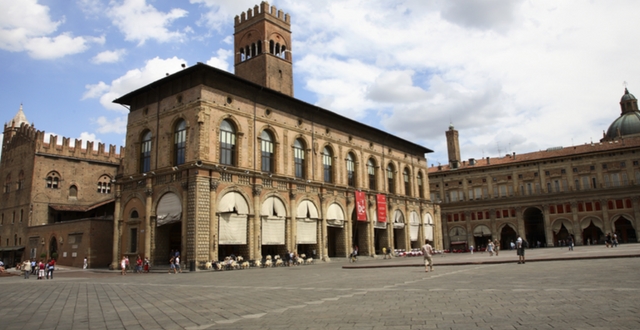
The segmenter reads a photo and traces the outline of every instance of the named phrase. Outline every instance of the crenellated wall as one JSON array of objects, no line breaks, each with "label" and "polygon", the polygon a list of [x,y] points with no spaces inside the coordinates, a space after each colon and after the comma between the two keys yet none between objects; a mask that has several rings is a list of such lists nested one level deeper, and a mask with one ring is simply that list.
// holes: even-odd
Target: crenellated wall
[{"label": "crenellated wall", "polygon": [[237,14],[234,21],[236,27],[243,24],[251,21],[255,19],[265,17],[263,16],[268,15],[285,23],[290,24],[290,15],[285,13],[281,10],[277,10],[276,6],[270,6],[268,2],[264,1],[259,5],[261,6],[256,5],[253,9],[249,8],[246,12],[242,12],[239,16]]}]

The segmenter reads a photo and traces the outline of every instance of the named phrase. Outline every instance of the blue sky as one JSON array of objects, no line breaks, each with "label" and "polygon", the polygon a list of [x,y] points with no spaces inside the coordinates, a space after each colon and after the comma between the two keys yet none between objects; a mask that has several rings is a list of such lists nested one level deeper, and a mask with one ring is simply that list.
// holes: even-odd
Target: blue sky
[{"label": "blue sky", "polygon": [[[640,94],[640,67],[637,63],[640,50],[639,20],[640,1],[453,0],[443,1],[405,0],[344,0],[310,1],[277,0],[269,2],[292,16],[295,97],[392,133],[436,151],[427,155],[429,164],[447,163],[444,132],[452,122],[459,131],[463,159],[536,151],[550,147],[575,145],[599,140],[610,123],[620,114],[619,103],[626,82],[631,93]],[[5,124],[17,113],[21,103],[28,120],[47,133],[124,146],[127,109],[110,102],[119,96],[181,69],[179,65],[203,62],[233,73],[233,17],[258,4],[259,0],[112,0],[0,0],[0,108]]]}]

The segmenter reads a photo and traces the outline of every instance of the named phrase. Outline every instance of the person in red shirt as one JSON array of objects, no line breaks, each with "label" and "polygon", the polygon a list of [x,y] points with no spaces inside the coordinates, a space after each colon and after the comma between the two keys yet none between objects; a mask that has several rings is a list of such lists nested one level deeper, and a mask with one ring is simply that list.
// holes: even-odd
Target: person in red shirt
[{"label": "person in red shirt", "polygon": [[53,279],[53,273],[55,269],[55,263],[56,265],[55,259],[52,258],[48,263],[48,268],[46,278],[49,279]]},{"label": "person in red shirt", "polygon": [[143,263],[141,258],[138,254],[136,262],[136,272],[138,273],[142,273],[142,265]]}]

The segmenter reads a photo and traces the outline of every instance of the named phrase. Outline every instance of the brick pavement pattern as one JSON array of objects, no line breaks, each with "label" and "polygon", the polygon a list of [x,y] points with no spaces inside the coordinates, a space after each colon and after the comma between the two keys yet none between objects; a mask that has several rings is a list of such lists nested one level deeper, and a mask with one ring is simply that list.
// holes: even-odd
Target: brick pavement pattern
[{"label": "brick pavement pattern", "polygon": [[[286,268],[256,269],[216,272],[201,272],[171,275],[164,273],[118,275],[111,272],[96,272],[71,269],[58,271],[54,280],[25,280],[18,276],[0,278],[0,328],[5,329],[553,329],[640,329],[640,300],[640,258],[581,259],[539,262],[492,264],[466,264],[454,266],[438,266],[438,260],[453,260],[457,257],[448,256],[442,259],[435,258],[435,272],[427,273],[420,267],[341,269],[346,261]],[[626,247],[637,251],[640,245]],[[505,251],[505,258],[515,258]],[[391,262],[403,262],[394,258]]]}]

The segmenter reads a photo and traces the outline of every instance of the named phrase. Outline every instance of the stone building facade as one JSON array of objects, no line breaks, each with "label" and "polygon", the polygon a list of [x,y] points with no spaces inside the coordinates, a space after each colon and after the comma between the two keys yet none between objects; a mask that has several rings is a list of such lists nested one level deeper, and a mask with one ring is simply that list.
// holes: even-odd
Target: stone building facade
[{"label": "stone building facade", "polygon": [[[232,253],[249,259],[295,251],[327,260],[331,257],[346,257],[356,245],[361,255],[374,256],[384,247],[403,249],[417,248],[425,238],[433,239],[441,249],[439,207],[429,200],[426,156],[431,150],[294,98],[289,16],[263,2],[235,19],[235,75],[200,63],[127,94],[114,102],[129,106],[126,153],[122,174],[117,178],[114,231],[113,266],[121,255],[140,255],[150,257],[154,263],[167,263],[171,250],[179,250],[187,266],[196,268],[211,260],[220,260]],[[383,213],[377,213],[378,208],[384,201]],[[362,212],[356,212],[356,203],[360,203]],[[388,218],[377,218],[386,211]],[[355,197],[362,192],[365,198]]]},{"label": "stone building facade", "polygon": [[[460,160],[459,150],[449,150],[449,164],[429,168],[431,200],[441,201],[444,241],[445,248],[465,250],[472,245],[476,247],[486,246],[489,239],[498,239],[505,248],[520,235],[532,245],[551,246],[564,245],[571,236],[577,245],[602,244],[607,233],[615,233],[621,243],[638,242],[640,234],[640,114],[635,97],[626,90],[620,102],[621,115],[615,120],[599,142],[567,147],[550,148],[546,150],[522,154],[508,154],[504,157]],[[457,131],[450,125],[447,137],[449,148],[458,148]]]},{"label": "stone building facade", "polygon": [[34,259],[57,257],[58,264],[80,266],[86,256],[91,264],[107,266],[112,258],[111,240],[113,227],[114,193],[111,188],[122,159],[114,146],[110,146],[108,150],[100,143],[96,151],[92,142],[87,142],[84,148],[81,140],[75,140],[75,145],[70,145],[70,139],[63,137],[60,145],[57,136],[53,136],[45,143],[45,132],[36,130],[33,124],[29,124],[21,106],[18,113],[4,128],[4,136],[0,166],[0,178],[2,182],[2,199],[0,203],[0,251],[3,262],[12,265],[27,258]]}]

